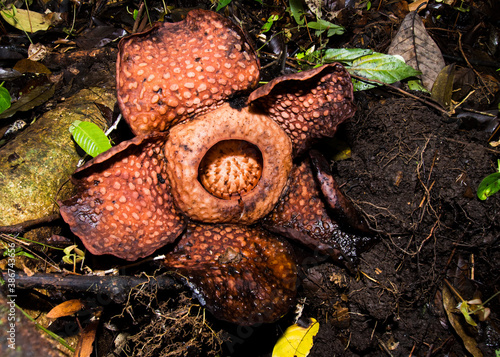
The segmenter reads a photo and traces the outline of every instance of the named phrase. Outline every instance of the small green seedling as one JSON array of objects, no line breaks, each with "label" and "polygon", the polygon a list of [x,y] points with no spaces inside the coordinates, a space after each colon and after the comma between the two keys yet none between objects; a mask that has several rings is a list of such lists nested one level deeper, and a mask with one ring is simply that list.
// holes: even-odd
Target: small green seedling
[{"label": "small green seedling", "polygon": [[455,6],[453,7],[454,9],[463,13],[466,13],[470,11],[470,7],[464,6],[464,1],[462,0],[460,5],[459,6]]},{"label": "small green seedling", "polygon": [[271,15],[267,20],[265,24],[264,24],[261,29],[263,34],[264,33],[268,32],[271,28],[275,21],[279,20],[279,15],[278,15],[274,14],[276,15]]},{"label": "small green seedling", "polygon": [[[19,246],[14,249],[14,255],[17,256],[24,256],[29,258],[36,259],[34,255],[23,250],[21,246],[20,248]],[[10,254],[8,254],[8,250],[5,250],[3,254],[4,258],[5,257]]]},{"label": "small green seedling", "polygon": [[78,120],[75,120],[70,126],[69,130],[77,144],[88,154],[93,157],[111,148],[110,142],[105,133],[95,124],[91,122],[87,122]]},{"label": "small green seedling", "polygon": [[130,13],[128,14],[132,15],[133,19],[136,20],[138,15],[138,9],[132,9],[134,10],[130,11],[127,5],[126,9],[127,13]]},{"label": "small green seedling", "polygon": [[289,0],[289,11],[297,24],[297,25],[302,26],[306,26],[310,29],[316,30],[314,35],[319,36],[327,30],[327,37],[330,37],[334,35],[342,35],[345,31],[344,27],[337,25],[325,20],[319,18],[315,19],[318,21],[308,22],[305,21],[305,11],[302,2],[299,0]]},{"label": "small green seedling", "polygon": [[68,264],[73,266],[73,272],[76,272],[76,264],[82,262],[80,267],[82,270],[85,258],[85,253],[81,249],[77,248],[77,244],[66,247],[63,251],[65,255],[62,259],[64,263]]},{"label": "small green seedling", "polygon": [[472,326],[477,326],[477,324],[472,317],[472,315],[476,315],[479,321],[485,321],[489,316],[491,312],[490,308],[485,307],[486,304],[498,295],[500,294],[499,290],[484,302],[479,298],[474,299],[465,301],[454,287],[446,280],[444,281],[452,291],[456,298],[461,301],[457,304],[457,309],[461,312],[465,319],[468,324]]},{"label": "small green seedling", "polygon": [[216,10],[217,11],[218,11],[223,8],[230,4],[232,0],[220,0],[219,2],[218,0],[218,4]]},{"label": "small green seedling", "polygon": [[486,200],[490,196],[494,194],[500,190],[500,159],[498,159],[497,164],[497,172],[491,174],[484,178],[478,187],[477,191],[477,195],[480,200]]},{"label": "small green seedling", "polygon": [[82,266],[85,258],[85,254],[81,249],[77,248],[77,244],[66,247],[63,251],[65,255],[62,259],[64,263],[75,266],[77,263],[82,262]]}]

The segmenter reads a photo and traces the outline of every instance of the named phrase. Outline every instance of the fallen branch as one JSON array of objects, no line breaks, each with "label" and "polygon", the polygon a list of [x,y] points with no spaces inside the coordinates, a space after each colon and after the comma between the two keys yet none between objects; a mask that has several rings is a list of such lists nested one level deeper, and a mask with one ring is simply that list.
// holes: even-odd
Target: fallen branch
[{"label": "fallen branch", "polygon": [[62,217],[58,214],[54,214],[36,219],[25,221],[21,223],[15,225],[5,226],[0,226],[0,233],[13,234],[19,234],[24,232],[35,227],[48,223],[50,223]]},{"label": "fallen branch", "polygon": [[[22,272],[16,271],[14,277],[16,289],[57,289],[70,291],[87,292],[95,294],[105,294],[112,300],[118,303],[125,302],[131,289],[139,287],[142,289],[162,290],[178,288],[179,286],[173,278],[168,276],[146,277],[122,276],[71,275],[67,274],[48,274],[42,273],[29,276]],[[0,271],[3,279],[12,278],[12,272]]]}]

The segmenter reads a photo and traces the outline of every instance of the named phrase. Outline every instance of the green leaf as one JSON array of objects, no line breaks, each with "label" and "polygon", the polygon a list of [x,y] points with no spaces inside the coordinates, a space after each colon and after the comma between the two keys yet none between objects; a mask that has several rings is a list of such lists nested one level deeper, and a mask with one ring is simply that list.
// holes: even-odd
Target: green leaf
[{"label": "green leaf", "polygon": [[11,97],[9,91],[4,87],[3,86],[3,82],[0,86],[0,113],[4,112],[7,109],[11,106]]},{"label": "green leaf", "polygon": [[[373,54],[361,57],[353,61],[351,66],[346,69],[351,73],[368,79],[374,79],[387,84],[391,84],[395,82],[406,78],[420,75],[421,73],[405,63],[404,61],[395,56],[374,52]],[[355,90],[364,90],[373,88],[379,85],[378,83],[367,83],[353,80],[353,84],[355,85]]]},{"label": "green leaf", "polygon": [[312,317],[308,326],[303,327],[296,324],[289,326],[282,336],[278,340],[273,349],[272,357],[306,357],[309,353],[313,345],[313,338],[319,330],[319,323]]},{"label": "green leaf", "polygon": [[330,48],[325,51],[323,59],[326,62],[347,62],[349,63],[361,57],[372,54],[373,50],[368,49],[354,48],[344,48],[334,49]]},{"label": "green leaf", "polygon": [[267,20],[267,22],[261,27],[262,33],[268,32],[271,28],[274,22],[278,20],[279,19],[279,15],[271,15]]},{"label": "green leaf", "polygon": [[328,33],[327,36],[329,37],[333,35],[339,35],[343,34],[345,30],[342,26],[336,25],[330,22],[321,19],[317,19],[319,20],[315,22],[311,22],[307,23],[307,27],[316,30],[316,35],[318,36],[323,32],[328,29]]},{"label": "green leaf", "polygon": [[424,92],[429,93],[429,92],[423,85],[421,80],[417,79],[413,80],[409,80],[408,82],[408,86],[410,90],[412,90]]},{"label": "green leaf", "polygon": [[490,196],[494,194],[500,190],[500,171],[495,173],[491,174],[484,178],[478,187],[477,191],[477,195],[480,200],[486,200]]},{"label": "green leaf", "polygon": [[70,126],[69,130],[77,144],[88,154],[93,157],[111,148],[111,144],[103,131],[95,124],[91,122],[87,122],[83,121],[75,120]]},{"label": "green leaf", "polygon": [[291,13],[295,20],[298,25],[302,25],[304,24],[304,20],[301,16],[305,13],[304,10],[303,5],[301,0],[289,0],[290,10]]},{"label": "green leaf", "polygon": [[217,6],[216,11],[218,11],[223,8],[227,6],[232,0],[220,0]]}]

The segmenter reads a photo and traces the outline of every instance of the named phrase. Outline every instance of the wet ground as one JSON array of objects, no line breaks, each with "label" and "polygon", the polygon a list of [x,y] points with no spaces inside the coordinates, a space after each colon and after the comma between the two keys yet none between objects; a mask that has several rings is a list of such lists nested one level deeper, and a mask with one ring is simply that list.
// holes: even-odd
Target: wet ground
[{"label": "wet ground", "polygon": [[[479,326],[472,328],[455,308],[459,299],[450,286],[465,300],[480,298],[485,301],[500,290],[500,193],[480,202],[475,191],[483,178],[495,171],[500,150],[487,144],[492,132],[486,123],[478,122],[471,111],[448,117],[424,103],[383,89],[356,94],[357,114],[340,127],[335,140],[324,144],[320,149],[330,159],[334,176],[344,192],[364,215],[375,233],[376,244],[358,257],[356,273],[352,274],[328,261],[321,261],[299,248],[302,264],[298,303],[303,319],[315,318],[321,325],[310,356],[463,356],[479,349],[484,356],[493,356],[500,348],[500,299],[498,295],[486,305],[492,310],[489,319],[483,322],[472,316]],[[115,350],[115,355],[154,356],[187,356],[208,355],[269,356],[277,339],[293,321],[293,312],[275,324],[245,328],[219,322],[204,312],[187,289],[179,286],[173,291],[154,292],[134,291],[124,304],[111,303],[105,306],[95,345],[100,356]],[[82,51],[76,56],[61,53],[44,61],[57,77],[57,89],[52,104],[89,86],[112,87],[117,46],[111,45],[91,54]],[[382,30],[374,25],[369,39],[388,44],[390,40]],[[339,41],[331,46],[355,45],[363,34],[350,29],[351,44]],[[339,149],[339,141],[350,150],[350,156],[342,160],[333,160]],[[122,271],[131,275],[143,271],[156,275],[156,265]],[[57,301],[83,296],[54,292]],[[129,338],[125,351],[115,341],[118,336]],[[103,265],[91,257],[86,261],[96,269]],[[262,24],[256,23],[246,29],[255,34]],[[275,77],[280,69],[272,68],[264,76]],[[270,61],[262,56],[264,66]],[[481,105],[477,109],[491,109]]]},{"label": "wet ground", "polygon": [[[352,158],[333,164],[344,190],[367,216],[372,226],[379,232],[380,242],[360,257],[358,277],[348,277],[342,285],[330,282],[337,273],[333,267],[326,265],[309,273],[319,280],[318,289],[332,292],[329,302],[331,310],[337,301],[350,310],[348,328],[332,321],[320,331],[313,355],[324,355],[322,351],[333,350],[336,355],[465,355],[462,340],[449,325],[443,309],[442,290],[444,278],[456,286],[466,300],[482,295],[483,301],[498,290],[499,274],[500,201],[495,196],[485,201],[478,200],[475,194],[477,186],[485,176],[492,172],[498,153],[485,144],[490,134],[477,128],[471,130],[465,120],[449,120],[414,100],[395,97],[381,97],[377,100],[363,98],[358,101],[360,105],[357,115],[345,125],[339,134],[348,142],[352,150]],[[482,323],[475,337],[487,356],[492,354],[499,344],[498,315],[489,323]],[[498,312],[498,298],[490,308]]]}]

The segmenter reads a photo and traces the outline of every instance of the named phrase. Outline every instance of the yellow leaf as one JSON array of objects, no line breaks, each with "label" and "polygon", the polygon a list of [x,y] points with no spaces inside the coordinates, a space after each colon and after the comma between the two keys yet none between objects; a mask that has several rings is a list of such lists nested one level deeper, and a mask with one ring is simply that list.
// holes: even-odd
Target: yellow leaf
[{"label": "yellow leaf", "polygon": [[302,327],[296,324],[290,326],[280,338],[274,347],[272,357],[306,357],[309,353],[313,345],[313,338],[319,330],[319,323],[311,317],[309,326],[306,327]]},{"label": "yellow leaf", "polygon": [[5,21],[14,27],[20,30],[32,33],[42,30],[43,31],[47,30],[50,27],[51,23],[44,14],[39,13],[22,9],[18,9],[12,6],[12,8],[0,11],[1,15]]}]

